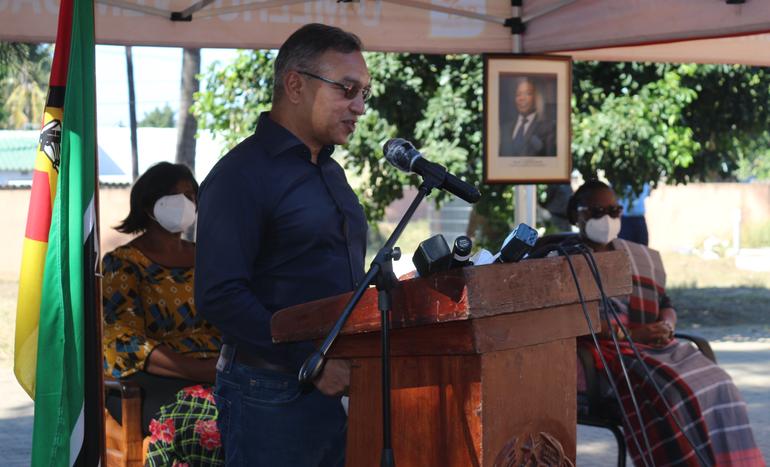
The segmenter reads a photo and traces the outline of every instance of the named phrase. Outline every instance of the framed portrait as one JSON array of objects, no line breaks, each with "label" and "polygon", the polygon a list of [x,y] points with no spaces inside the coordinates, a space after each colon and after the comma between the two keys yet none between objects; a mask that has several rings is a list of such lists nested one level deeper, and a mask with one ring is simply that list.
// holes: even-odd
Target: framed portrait
[{"label": "framed portrait", "polygon": [[571,57],[504,54],[489,54],[484,56],[484,182],[492,184],[521,184],[569,182],[571,169],[570,126],[571,96]]}]

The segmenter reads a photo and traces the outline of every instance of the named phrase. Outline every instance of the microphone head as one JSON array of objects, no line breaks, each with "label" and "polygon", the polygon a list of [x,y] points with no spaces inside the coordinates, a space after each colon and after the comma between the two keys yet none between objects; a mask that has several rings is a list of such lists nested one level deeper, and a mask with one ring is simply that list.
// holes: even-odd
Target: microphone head
[{"label": "microphone head", "polygon": [[415,252],[412,259],[417,271],[422,278],[436,272],[448,270],[451,266],[452,254],[445,239],[440,233],[421,242]]},{"label": "microphone head", "polygon": [[500,252],[500,261],[505,262],[517,262],[523,258],[531,250],[538,238],[538,234],[536,230],[526,224],[520,223],[514,230],[505,240]]},{"label": "microphone head", "polygon": [[387,141],[383,147],[383,152],[387,161],[401,171],[408,173],[412,172],[411,167],[416,151],[413,145],[407,140],[400,138],[394,138]]},{"label": "microphone head", "polygon": [[471,253],[472,246],[472,242],[470,238],[466,236],[458,236],[455,240],[453,248],[453,254],[455,257],[455,259],[466,260],[470,257]]}]

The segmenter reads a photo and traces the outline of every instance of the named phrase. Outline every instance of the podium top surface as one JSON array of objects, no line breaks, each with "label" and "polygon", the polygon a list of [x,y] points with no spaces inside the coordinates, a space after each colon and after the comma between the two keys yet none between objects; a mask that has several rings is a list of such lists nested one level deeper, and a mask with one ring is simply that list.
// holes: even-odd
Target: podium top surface
[{"label": "podium top surface", "polygon": [[[484,318],[499,315],[523,312],[579,303],[578,293],[566,259],[562,257],[555,257],[523,261],[518,263],[500,264],[455,269],[423,278],[417,278],[401,281],[393,291],[391,323],[393,329]],[[347,293],[279,310],[272,316],[272,340],[277,343],[322,338],[332,327],[353,293]],[[631,264],[625,252],[612,251],[595,254],[605,293],[610,297],[628,295],[631,291]],[[381,319],[377,304],[377,290],[371,287],[366,291],[341,332],[346,335],[378,331]],[[600,294],[584,258],[580,256],[571,256],[585,301],[598,301]]]}]

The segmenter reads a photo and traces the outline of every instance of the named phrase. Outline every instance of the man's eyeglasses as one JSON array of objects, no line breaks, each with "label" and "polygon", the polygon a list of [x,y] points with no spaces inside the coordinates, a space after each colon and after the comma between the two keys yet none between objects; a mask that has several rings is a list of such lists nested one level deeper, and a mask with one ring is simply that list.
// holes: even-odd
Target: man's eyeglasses
[{"label": "man's eyeglasses", "polygon": [[576,208],[580,212],[587,212],[590,218],[598,219],[606,215],[608,215],[613,218],[618,218],[622,213],[623,207],[619,205],[612,205],[614,206],[598,207],[587,207],[583,206]]},{"label": "man's eyeglasses", "polygon": [[335,86],[342,90],[345,98],[351,100],[355,99],[360,92],[364,101],[367,101],[371,93],[371,87],[362,85],[357,83],[355,84],[347,84],[329,79],[306,71],[300,71],[296,71],[299,73]]}]

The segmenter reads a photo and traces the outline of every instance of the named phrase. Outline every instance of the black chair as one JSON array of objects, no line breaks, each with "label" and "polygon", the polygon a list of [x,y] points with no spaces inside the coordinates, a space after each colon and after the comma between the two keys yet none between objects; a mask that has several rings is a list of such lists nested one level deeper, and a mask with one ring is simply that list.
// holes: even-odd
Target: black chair
[{"label": "black chair", "polygon": [[[587,411],[578,410],[577,424],[582,425],[603,428],[611,431],[615,437],[618,448],[617,466],[625,467],[627,448],[623,432],[623,419],[616,401],[611,398],[606,398],[602,396],[599,385],[600,377],[594,366],[594,359],[591,350],[583,346],[578,345],[578,359],[583,369],[586,380],[586,391],[585,395]],[[703,337],[693,334],[681,332],[677,332],[674,337],[689,341],[696,346],[705,357],[716,364],[716,357],[708,341]]]}]

